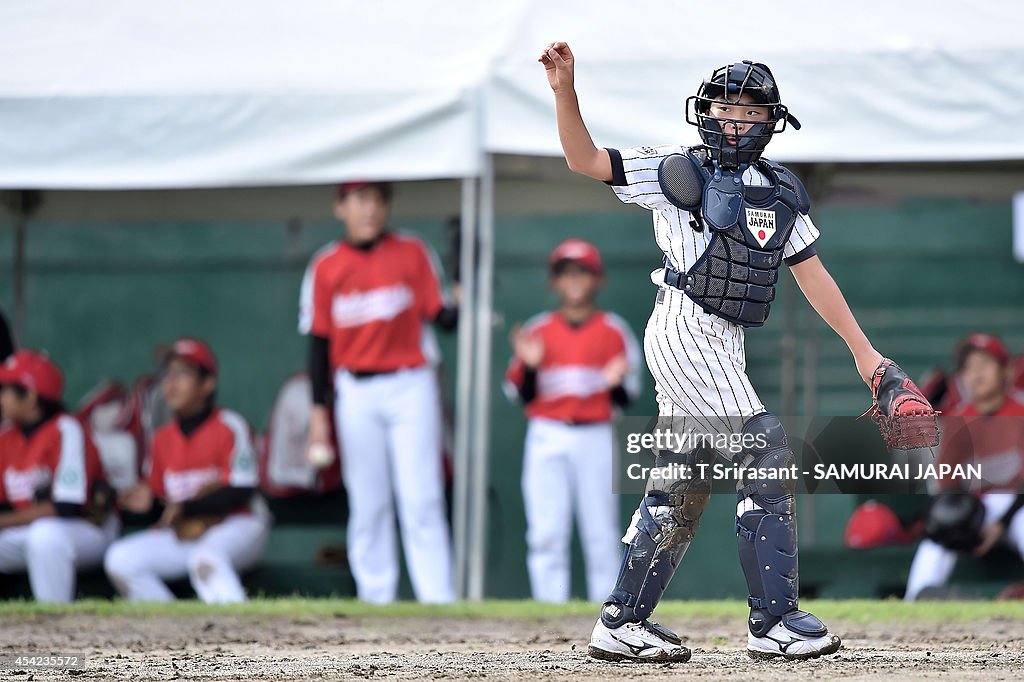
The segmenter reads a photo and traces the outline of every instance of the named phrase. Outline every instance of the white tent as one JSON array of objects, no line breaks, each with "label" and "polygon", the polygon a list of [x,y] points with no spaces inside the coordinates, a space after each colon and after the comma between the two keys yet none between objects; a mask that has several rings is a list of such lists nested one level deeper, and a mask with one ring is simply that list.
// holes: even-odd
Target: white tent
[{"label": "white tent", "polygon": [[290,3],[214,0],[166,5],[115,0],[99,4],[56,0],[9,0],[0,11],[0,187],[73,188],[147,188],[319,183],[350,177],[429,178],[479,175],[484,153],[559,155],[551,97],[536,58],[546,41],[569,41],[578,58],[577,81],[584,113],[598,142],[617,146],[695,138],[680,116],[683,100],[715,65],[750,57],[772,65],[786,102],[806,126],[773,142],[773,155],[787,161],[924,161],[1024,158],[1024,136],[1016,134],[1016,110],[1024,97],[1024,50],[1019,34],[1024,12],[1018,2],[991,0],[966,5],[945,1],[825,3],[802,0],[698,4],[655,0],[479,3],[462,0],[428,3],[307,0]]},{"label": "white tent", "polygon": [[697,3],[666,0],[508,0],[497,4],[468,0],[297,0],[293,2],[194,0],[169,4],[137,1],[6,0],[0,11],[0,188],[75,189],[136,189],[326,183],[355,178],[396,179],[463,178],[463,322],[459,340],[456,541],[461,591],[472,597],[482,596],[493,252],[493,154],[560,155],[550,91],[536,58],[547,41],[569,41],[578,59],[576,80],[584,115],[597,144],[617,146],[698,140],[682,119],[683,100],[715,66],[748,58],[771,64],[786,102],[805,127],[773,141],[770,154],[781,161],[848,162],[1024,159],[1017,112],[1024,99],[1024,48],[1018,35],[1024,14],[1017,0],[979,0],[969,5],[949,0],[837,3],[804,0]]}]

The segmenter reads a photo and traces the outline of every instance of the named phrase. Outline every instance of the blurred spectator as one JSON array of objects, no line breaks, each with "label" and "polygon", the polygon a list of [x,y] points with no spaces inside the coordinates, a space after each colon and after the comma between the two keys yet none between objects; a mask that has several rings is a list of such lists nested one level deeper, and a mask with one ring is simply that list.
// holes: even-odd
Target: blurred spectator
[{"label": "blurred spectator", "polygon": [[621,561],[619,503],[613,492],[614,436],[611,421],[616,409],[626,407],[639,394],[641,359],[638,343],[625,322],[617,315],[597,309],[595,298],[605,279],[599,250],[583,240],[570,239],[557,246],[549,256],[549,285],[559,298],[558,310],[537,315],[512,334],[514,354],[506,375],[506,392],[510,398],[522,400],[529,423],[525,445],[522,484],[527,521],[528,566],[533,598],[541,601],[566,602],[570,593],[570,539],[575,511],[586,563],[588,599],[602,602],[614,587]]},{"label": "blurred spectator", "polygon": [[[925,528],[936,529],[919,545],[910,570],[905,599],[914,601],[925,588],[945,585],[954,569],[958,551],[970,551],[979,556],[987,553],[1001,539],[1024,556],[1024,519],[1018,494],[1024,486],[1024,404],[1010,392],[1009,354],[1001,341],[994,336],[978,333],[969,335],[956,351],[958,376],[968,400],[943,417],[944,434],[936,464],[978,464],[981,468],[981,481],[965,485],[961,480],[939,480],[939,493],[952,493],[934,503]],[[967,492],[979,499],[977,503],[965,496]]]},{"label": "blurred spectator", "polygon": [[334,458],[328,407],[332,393],[341,450],[346,455],[341,472],[349,500],[348,553],[360,600],[377,603],[388,603],[396,598],[399,572],[395,525],[396,505],[404,551],[416,597],[423,602],[448,602],[454,600],[449,529],[446,517],[443,482],[441,412],[438,385],[431,361],[429,323],[450,331],[456,326],[457,308],[444,302],[435,258],[418,238],[388,230],[392,186],[386,183],[354,182],[339,186],[333,213],[344,224],[345,238],[323,248],[313,257],[301,285],[299,331],[310,336],[309,371],[313,404],[307,454],[320,467]]},{"label": "blurred spectator", "polygon": [[104,552],[120,531],[119,519],[108,511],[110,498],[102,489],[102,471],[95,446],[80,422],[65,411],[62,405],[63,376],[59,368],[45,355],[24,349],[10,356],[0,368],[0,402],[8,421],[0,430],[0,572],[11,573],[27,570],[33,594],[39,601],[68,602],[74,598],[76,570],[100,565]]},{"label": "blurred spectator", "polygon": [[173,344],[165,362],[161,384],[162,393],[175,418],[154,433],[147,481],[122,492],[118,497],[123,508],[139,515],[159,509],[160,516],[155,526],[117,541],[110,547],[104,562],[108,576],[120,593],[132,601],[167,601],[174,598],[164,581],[188,577],[199,598],[208,603],[244,602],[246,595],[237,572],[253,567],[263,555],[271,517],[256,489],[259,479],[249,427],[240,414],[215,406],[218,366],[214,354],[204,342],[184,337]]}]

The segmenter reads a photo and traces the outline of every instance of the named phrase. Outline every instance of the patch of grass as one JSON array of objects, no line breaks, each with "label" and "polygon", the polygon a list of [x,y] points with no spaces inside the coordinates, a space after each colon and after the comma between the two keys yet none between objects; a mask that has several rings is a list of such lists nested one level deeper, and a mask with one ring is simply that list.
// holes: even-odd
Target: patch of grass
[{"label": "patch of grass", "polygon": [[[493,600],[442,605],[423,605],[412,602],[400,602],[384,606],[375,606],[348,599],[273,598],[252,600],[244,604],[213,606],[189,599],[163,604],[135,604],[120,600],[86,600],[67,605],[51,605],[25,601],[0,602],[0,617],[35,617],[72,614],[133,617],[178,616],[210,617],[229,615],[305,618],[330,617],[393,617],[539,619],[576,616],[596,618],[598,609],[596,604],[578,601],[562,605],[544,604],[526,600]],[[894,600],[807,600],[801,602],[801,607],[814,613],[826,621],[839,620],[863,623],[903,620],[948,621],[967,621],[998,617],[1024,620],[1024,602],[959,601],[906,603]],[[672,623],[677,627],[688,618],[746,618],[747,608],[742,601],[666,601],[658,607],[656,618]]]}]

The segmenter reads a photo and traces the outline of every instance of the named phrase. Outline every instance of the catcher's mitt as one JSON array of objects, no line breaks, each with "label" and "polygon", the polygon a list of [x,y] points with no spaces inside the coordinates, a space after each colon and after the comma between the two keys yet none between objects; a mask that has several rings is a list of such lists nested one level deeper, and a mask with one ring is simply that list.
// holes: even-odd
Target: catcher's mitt
[{"label": "catcher's mitt", "polygon": [[[203,515],[181,516],[171,524],[177,538],[184,541],[195,540],[201,537],[208,529],[224,520],[226,516],[221,514],[201,514]],[[219,482],[214,481],[200,488],[197,497],[202,497],[222,487]]]},{"label": "catcher's mitt", "polygon": [[871,386],[873,404],[863,416],[868,415],[878,424],[884,440],[889,448],[904,450],[937,446],[939,442],[938,414],[917,386],[896,363],[884,357],[872,375]]},{"label": "catcher's mitt", "polygon": [[192,516],[179,519],[173,523],[173,529],[177,538],[184,541],[196,540],[202,536],[208,529],[224,520],[224,516]]}]

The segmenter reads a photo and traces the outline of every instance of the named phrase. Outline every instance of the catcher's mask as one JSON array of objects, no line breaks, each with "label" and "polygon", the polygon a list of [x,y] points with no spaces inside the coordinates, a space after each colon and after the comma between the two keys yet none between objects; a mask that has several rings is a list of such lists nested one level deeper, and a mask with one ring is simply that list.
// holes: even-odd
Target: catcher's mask
[{"label": "catcher's mask", "polygon": [[[746,60],[741,63],[727,65],[716,70],[703,82],[695,96],[691,96],[686,100],[685,111],[687,123],[697,126],[701,137],[716,164],[724,168],[736,168],[748,166],[758,159],[774,134],[784,131],[787,123],[800,130],[800,123],[781,102],[779,90],[767,65]],[[718,118],[711,115],[711,107],[715,102],[735,105],[744,94],[749,95],[755,104],[768,108],[768,121],[754,122],[742,119]],[[735,126],[749,126],[743,134],[733,135],[730,131],[740,130]],[[727,136],[736,138],[736,145],[728,143]]]}]

